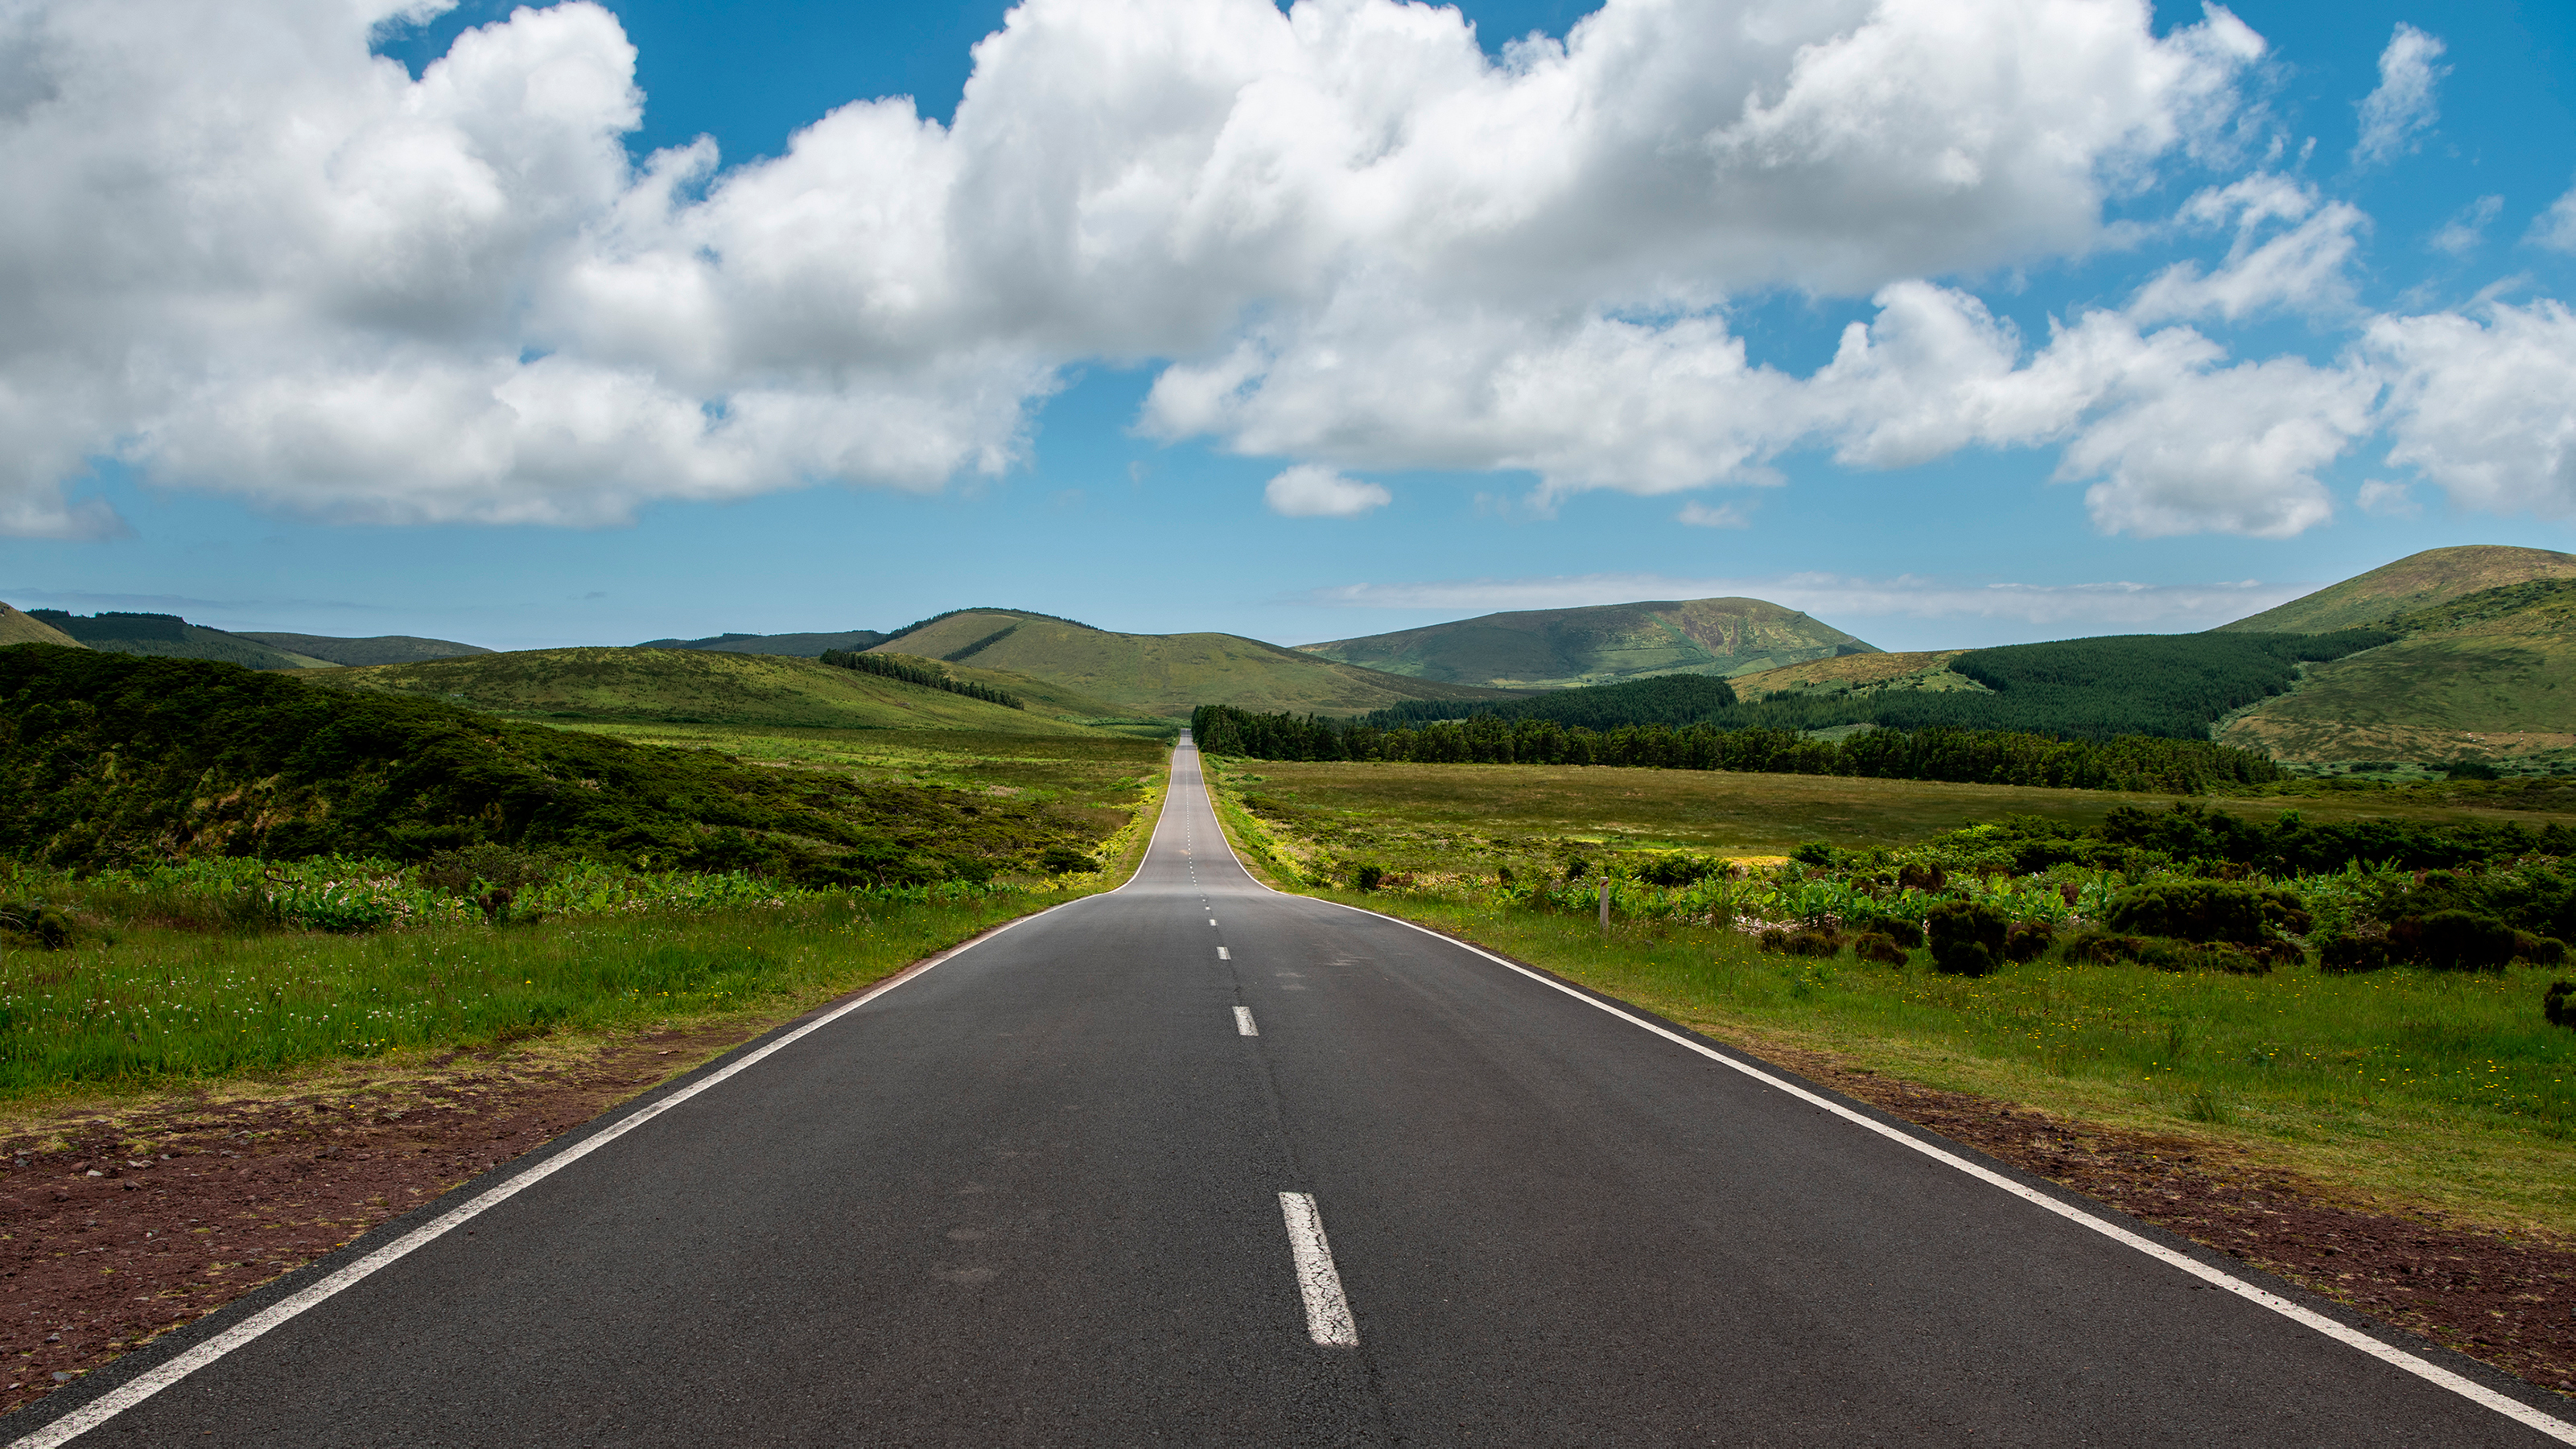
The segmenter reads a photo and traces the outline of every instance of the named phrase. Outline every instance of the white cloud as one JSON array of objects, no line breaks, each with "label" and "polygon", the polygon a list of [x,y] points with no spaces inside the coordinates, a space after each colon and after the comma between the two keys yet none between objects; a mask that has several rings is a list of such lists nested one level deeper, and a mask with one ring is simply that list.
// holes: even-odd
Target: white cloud
[{"label": "white cloud", "polygon": [[1289,517],[1356,517],[1392,502],[1391,494],[1383,486],[1347,478],[1327,467],[1299,464],[1271,478],[1265,488],[1265,499],[1272,512]]},{"label": "white cloud", "polygon": [[2413,498],[2407,485],[2374,479],[2365,481],[2357,491],[2356,504],[2364,512],[2376,516],[2396,518],[2411,518],[2420,515],[2420,506]]},{"label": "white cloud", "polygon": [[[2347,306],[2351,295],[2345,271],[2368,219],[2359,209],[2342,202],[2321,202],[2314,188],[2266,172],[2199,193],[2183,206],[2178,219],[2187,226],[2235,225],[2236,234],[2227,257],[2215,272],[2204,276],[2196,262],[2175,263],[2150,282],[2126,310],[2141,322],[2215,314],[2231,321],[2279,308],[2318,311]],[[2268,223],[2296,223],[2289,230],[2267,235]]]},{"label": "white cloud", "polygon": [[2359,136],[2351,158],[2360,165],[2380,163],[2415,150],[2421,134],[2438,119],[2437,86],[2450,68],[2433,64],[2447,50],[2442,40],[2400,21],[2378,61],[2379,84],[2359,105]]},{"label": "white cloud", "polygon": [[2576,188],[2571,188],[2534,219],[2524,239],[2531,244],[2555,251],[2576,253]]},{"label": "white cloud", "polygon": [[1777,382],[1745,364],[1716,307],[1730,294],[1773,286],[1863,292],[1906,278],[2083,253],[2101,240],[2103,199],[2149,180],[2161,157],[2223,145],[2237,77],[2264,46],[2226,11],[2158,38],[2140,0],[1608,3],[1559,41],[1524,41],[1490,64],[1455,10],[1344,0],[1028,0],[984,44],[952,127],[922,120],[905,100],[853,102],[796,135],[785,155],[726,171],[707,142],[630,167],[620,140],[640,115],[632,46],[605,9],[573,2],[469,31],[416,81],[366,44],[413,0],[263,0],[211,9],[179,0],[32,0],[0,34],[0,170],[12,197],[0,226],[1,528],[21,534],[98,532],[113,517],[68,506],[61,485],[110,452],[153,477],[337,518],[612,523],[652,498],[715,499],[832,480],[917,490],[1008,467],[1025,452],[1029,414],[1080,360],[1174,358],[1145,421],[1322,464],[1536,468],[1559,487],[1669,488],[1758,471],[1779,440],[1763,409]]},{"label": "white cloud", "polygon": [[2311,592],[2317,585],[2248,580],[2197,585],[2151,584],[2121,581],[2059,585],[1976,583],[1911,575],[1877,579],[1814,573],[1761,577],[1680,577],[1646,574],[1603,574],[1549,578],[1354,585],[1315,590],[1307,601],[1349,607],[1422,610],[1457,616],[1496,611],[1576,607],[1642,600],[1723,597],[1760,598],[1830,620],[1870,618],[1991,619],[2054,627],[2199,629],[2251,614]]},{"label": "white cloud", "polygon": [[2445,489],[2455,503],[2495,512],[2527,512],[2550,518],[2576,517],[2576,346],[2576,312],[2553,300],[2523,305],[2489,304],[2482,319],[2451,313],[2377,319],[2366,332],[2366,344],[2391,374],[2391,463],[2414,467]]},{"label": "white cloud", "polygon": [[1749,511],[1737,504],[1709,505],[1695,501],[1686,503],[1676,515],[1676,521],[1689,526],[1732,529],[1748,528],[1751,523]]},{"label": "white cloud", "polygon": [[2457,213],[2428,239],[2427,245],[2434,250],[2456,257],[2463,257],[2483,243],[2485,230],[2501,213],[2503,199],[2500,195],[2487,195],[2479,198]]}]

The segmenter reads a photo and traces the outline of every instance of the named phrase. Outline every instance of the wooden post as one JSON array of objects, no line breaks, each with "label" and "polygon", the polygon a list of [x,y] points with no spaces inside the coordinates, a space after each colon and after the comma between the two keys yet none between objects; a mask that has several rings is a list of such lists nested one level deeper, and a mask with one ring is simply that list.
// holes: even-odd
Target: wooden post
[{"label": "wooden post", "polygon": [[1606,936],[1610,925],[1610,883],[1605,875],[1599,887],[1599,921],[1601,930]]}]

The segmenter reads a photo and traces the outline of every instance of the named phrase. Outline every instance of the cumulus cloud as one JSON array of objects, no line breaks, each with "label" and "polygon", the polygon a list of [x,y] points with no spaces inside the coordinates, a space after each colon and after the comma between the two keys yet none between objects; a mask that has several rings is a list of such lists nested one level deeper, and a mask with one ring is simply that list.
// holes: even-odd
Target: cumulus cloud
[{"label": "cumulus cloud", "polygon": [[2363,512],[2376,516],[2396,518],[2411,518],[2420,515],[2420,507],[2405,484],[2373,479],[2365,481],[2357,491],[2356,502]]},{"label": "cumulus cloud", "polygon": [[2527,512],[2548,518],[2576,517],[2576,397],[2576,311],[2544,299],[2525,306],[2491,303],[2480,317],[2448,313],[2376,319],[2366,333],[2366,344],[2391,374],[2391,463],[2414,467],[2445,489],[2455,502],[2495,512]]},{"label": "cumulus cloud", "polygon": [[[1759,466],[1762,388],[1716,309],[1745,289],[1869,290],[1903,278],[2080,253],[2099,241],[2103,198],[2149,178],[2160,158],[2216,143],[2261,41],[2225,11],[2158,37],[2138,0],[1663,4],[1613,0],[1559,40],[1520,41],[1492,63],[1455,10],[1357,0],[1028,0],[984,44],[952,127],[923,120],[905,100],[852,102],[795,135],[785,155],[727,170],[706,141],[630,164],[620,141],[639,119],[633,48],[605,9],[572,2],[468,31],[416,80],[366,46],[414,0],[263,0],[214,10],[174,0],[37,0],[0,34],[0,165],[13,199],[0,224],[0,529],[93,534],[114,524],[60,491],[92,458],[117,453],[153,477],[343,519],[604,524],[655,498],[715,499],[827,480],[924,490],[1022,457],[1031,413],[1082,359],[1175,359],[1143,421],[1331,465],[1531,467],[1562,486],[1674,486]],[[1745,386],[1713,430],[1693,414],[1730,382]]]},{"label": "cumulus cloud", "polygon": [[2434,64],[2447,50],[2442,40],[2400,21],[2378,61],[2379,84],[2359,105],[2360,135],[2351,155],[2356,164],[2377,164],[2415,150],[2421,135],[2438,119],[2437,88],[2450,68]]},{"label": "cumulus cloud", "polygon": [[2005,582],[1983,584],[1914,575],[1879,578],[1801,573],[1763,577],[1678,577],[1649,574],[1600,574],[1546,578],[1351,585],[1313,591],[1304,601],[1350,607],[1423,610],[1455,615],[1496,611],[1576,607],[1650,599],[1758,597],[1825,618],[1989,619],[2047,626],[2201,628],[2252,614],[2312,591],[2317,585],[2247,580],[2196,585],[2144,584],[2124,580],[2051,586]]},{"label": "cumulus cloud", "polygon": [[1272,512],[1287,517],[1356,517],[1392,502],[1391,493],[1381,485],[1350,479],[1329,468],[1316,465],[1297,465],[1274,476],[1265,486],[1265,499]]},{"label": "cumulus cloud", "polygon": [[[0,33],[0,512],[0,533],[92,537],[123,525],[63,490],[100,456],[122,457],[151,478],[343,520],[603,525],[654,499],[715,500],[828,481],[925,492],[1023,459],[1033,412],[1087,359],[1158,365],[1139,429],[1282,460],[1266,494],[1277,511],[1350,517],[1387,499],[1346,472],[1398,468],[1530,471],[1542,509],[1587,488],[1667,495],[1720,483],[1772,485],[1783,452],[1815,446],[1851,467],[1898,468],[1970,447],[2053,447],[2103,529],[2286,534],[2329,516],[2319,472],[2368,431],[2386,359],[2439,354],[2441,318],[2403,320],[2360,363],[2236,359],[2201,328],[2282,311],[2341,318],[2363,215],[2297,181],[2264,173],[2202,190],[2171,234],[2229,238],[2224,258],[2165,269],[2124,306],[2078,311],[2033,340],[1945,278],[2088,254],[2111,240],[2103,209],[2187,160],[2225,160],[2262,41],[2223,8],[2158,36],[2143,0],[1608,1],[1563,38],[1516,41],[1492,61],[1454,8],[1349,0],[1025,0],[983,44],[951,126],[922,118],[907,99],[853,101],[793,136],[784,154],[728,169],[709,140],[631,161],[621,141],[641,116],[633,47],[606,9],[578,0],[468,31],[417,79],[366,49],[374,29],[418,0],[26,0]],[[2404,457],[2491,500],[2558,497],[2551,454],[2445,428],[2468,360],[2406,365]],[[1728,320],[1734,299],[1775,289],[1876,298],[1824,368],[1800,377],[1755,362]],[[2440,42],[2400,26],[2365,131],[2403,145],[2431,121]],[[2498,315],[2458,321],[2472,344],[2510,341]]]}]

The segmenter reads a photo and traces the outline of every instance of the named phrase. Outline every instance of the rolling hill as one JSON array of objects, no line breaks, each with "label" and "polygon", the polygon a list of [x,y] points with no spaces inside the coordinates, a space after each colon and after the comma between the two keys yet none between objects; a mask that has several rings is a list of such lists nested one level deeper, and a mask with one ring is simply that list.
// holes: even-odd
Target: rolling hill
[{"label": "rolling hill", "polygon": [[693,650],[754,654],[770,654],[814,658],[829,650],[865,651],[891,637],[874,629],[830,633],[795,633],[771,635],[728,633],[691,640],[663,639],[648,641],[632,647],[644,649]]},{"label": "rolling hill", "polygon": [[[2532,770],[2576,769],[2576,577],[2521,582],[2480,590],[2381,620],[2405,638],[2340,660],[2308,666],[2298,687],[2221,722],[2214,737],[2297,765],[2320,766],[2385,763],[2482,763]],[[2498,550],[2493,553],[2540,554],[2537,550]]]},{"label": "rolling hill", "polygon": [[1795,610],[1756,599],[1721,598],[1498,613],[1397,632],[1300,646],[1302,651],[1330,660],[1427,680],[1523,689],[1573,687],[1654,674],[1687,673],[1734,676],[1822,658],[1879,653],[1873,646]]},{"label": "rolling hill", "polygon": [[325,686],[435,699],[495,713],[604,720],[826,728],[960,729],[1022,734],[1084,734],[1085,727],[1057,717],[1042,706],[1019,710],[918,685],[781,656],[598,647],[500,653],[420,663],[340,669],[305,677]]},{"label": "rolling hill", "polygon": [[215,660],[265,670],[330,667],[334,661],[281,648],[239,635],[191,624],[175,614],[104,612],[86,618],[55,609],[30,610],[30,616],[56,629],[93,650],[138,655]]},{"label": "rolling hill", "polygon": [[2392,615],[2422,610],[2452,599],[2516,583],[2576,577],[2576,555],[2532,548],[2501,546],[2459,546],[2419,552],[2266,611],[2220,626],[2222,631],[2311,633],[2378,624]]},{"label": "rolling hill", "polygon": [[1927,689],[1935,691],[1984,689],[1982,685],[1949,667],[1969,650],[1942,650],[1938,651],[1887,652],[1829,657],[1735,676],[1731,680],[1741,698],[1752,701],[1771,695],[1841,691],[1860,693]]},{"label": "rolling hill", "polygon": [[77,648],[85,648],[76,639],[47,623],[20,611],[4,603],[0,603],[0,646],[24,643],[44,643]]},{"label": "rolling hill", "polygon": [[1221,703],[1252,710],[1351,715],[1366,713],[1411,698],[1509,698],[1508,692],[1409,678],[1345,664],[1250,639],[1219,633],[1124,635],[1052,617],[1012,610],[974,609],[943,615],[900,633],[871,651],[907,654],[1040,680],[1131,714],[1183,719],[1200,703]]},{"label": "rolling hill", "polygon": [[489,654],[496,652],[485,647],[445,640],[399,635],[363,637],[343,637],[274,632],[240,632],[230,637],[250,640],[277,649],[338,665],[357,666],[418,662],[435,659]]}]

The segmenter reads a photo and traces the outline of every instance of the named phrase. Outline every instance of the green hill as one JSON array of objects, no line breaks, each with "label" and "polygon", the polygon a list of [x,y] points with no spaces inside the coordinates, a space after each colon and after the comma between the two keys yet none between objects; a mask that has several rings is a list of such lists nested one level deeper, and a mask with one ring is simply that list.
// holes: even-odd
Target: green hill
[{"label": "green hill", "polygon": [[308,677],[320,685],[428,698],[506,714],[630,721],[834,728],[963,729],[1018,734],[1080,734],[1088,732],[1039,708],[1017,709],[917,685],[782,656],[596,647],[488,654],[449,660],[337,670]]},{"label": "green hill", "polygon": [[889,636],[873,629],[831,633],[794,633],[769,635],[728,633],[691,640],[659,639],[632,646],[641,649],[678,649],[757,654],[776,654],[814,659],[829,650],[865,651],[886,640]]},{"label": "green hill", "polygon": [[231,636],[338,665],[359,666],[416,662],[437,659],[489,654],[497,652],[484,647],[452,641],[401,635],[362,637],[342,637],[273,632],[242,632]]},{"label": "green hill", "polygon": [[86,618],[55,609],[29,610],[31,617],[60,631],[93,651],[213,660],[266,670],[330,667],[333,661],[280,648],[248,638],[188,623],[177,615],[146,613],[104,612]]},{"label": "green hill", "polygon": [[2424,609],[2451,599],[2515,583],[2576,576],[2576,555],[2532,548],[2501,546],[2462,546],[2422,551],[2255,615],[2221,626],[2224,631],[2314,633],[2376,624],[2394,614]]},{"label": "green hill", "polygon": [[1248,709],[1354,716],[1414,698],[1507,698],[1508,692],[1413,679],[1317,658],[1313,655],[1227,634],[1132,635],[1105,631],[1062,619],[1014,610],[974,609],[944,615],[901,632],[872,651],[903,653],[1036,679],[1106,704],[1121,713],[1183,719],[1200,703],[1222,703]]},{"label": "green hill", "polygon": [[[2523,769],[2576,769],[2576,577],[2513,583],[2460,596],[2383,620],[2407,637],[2338,661],[2310,666],[2296,690],[2260,703],[2218,726],[2216,738],[2296,763],[2501,764]],[[2491,550],[2535,555],[2537,550]]]},{"label": "green hill", "polygon": [[318,687],[312,679],[210,662],[22,645],[0,649],[0,792],[14,807],[0,814],[0,856],[61,868],[93,869],[209,854],[284,859],[332,853],[379,854],[405,860],[482,841],[649,868],[751,869],[817,885],[917,883],[1038,866],[1051,846],[1087,850],[1091,836],[1049,809],[987,795],[745,764],[714,751],[638,745],[590,732],[508,721],[432,699]]},{"label": "green hill", "polygon": [[1498,613],[1398,632],[1300,646],[1304,653],[1421,679],[1525,689],[1581,686],[1652,674],[1689,673],[1731,676],[1822,658],[1879,653],[1873,646],[1797,611],[1753,598],[1721,598]]},{"label": "green hill", "polygon": [[53,626],[19,611],[5,603],[0,603],[0,646],[23,643],[44,643],[77,648],[87,647]]}]

